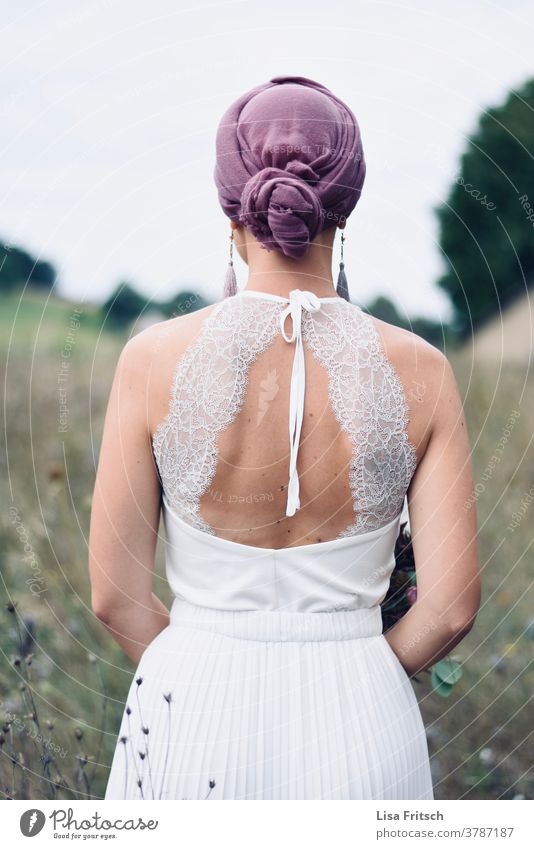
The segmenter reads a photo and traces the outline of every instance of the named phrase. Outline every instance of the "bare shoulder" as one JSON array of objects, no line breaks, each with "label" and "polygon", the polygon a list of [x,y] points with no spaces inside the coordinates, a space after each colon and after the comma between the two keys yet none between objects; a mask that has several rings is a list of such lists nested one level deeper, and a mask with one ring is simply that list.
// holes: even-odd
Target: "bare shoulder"
[{"label": "bare shoulder", "polygon": [[174,356],[187,348],[198,332],[204,320],[217,304],[212,304],[201,309],[168,319],[154,324],[130,338],[122,350],[121,359],[141,368],[145,372],[149,363],[166,355]]},{"label": "bare shoulder", "polygon": [[451,366],[449,360],[441,350],[417,334],[373,317],[372,319],[380,335],[384,349],[388,358],[396,367],[404,372],[430,377],[435,381],[438,374],[450,372]]},{"label": "bare shoulder", "polygon": [[197,337],[204,321],[217,304],[212,304],[198,310],[154,324],[130,338],[123,348],[118,363],[117,370],[122,381],[129,385],[136,394],[140,405],[142,405],[150,432],[153,433],[157,425],[168,412],[169,397],[174,373],[178,363],[182,356]]}]

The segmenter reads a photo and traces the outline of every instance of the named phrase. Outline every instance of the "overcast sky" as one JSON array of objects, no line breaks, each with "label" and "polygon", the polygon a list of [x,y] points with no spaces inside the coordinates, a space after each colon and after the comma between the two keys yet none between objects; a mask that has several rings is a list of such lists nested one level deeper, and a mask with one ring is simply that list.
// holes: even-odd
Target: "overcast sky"
[{"label": "overcast sky", "polygon": [[[144,293],[158,301],[191,284],[211,300],[220,299],[226,267],[229,225],[218,204],[213,178],[215,130],[225,108],[243,92],[280,74],[297,74],[323,83],[349,104],[360,122],[368,175],[361,200],[347,223],[345,256],[351,299],[364,304],[380,292],[392,298],[402,312],[449,318],[448,301],[434,284],[442,269],[433,208],[445,199],[467,136],[475,129],[480,111],[499,102],[534,73],[534,4],[528,0],[450,0],[446,3],[417,0],[330,2],[277,0],[238,2],[104,0],[0,1],[1,16],[0,237],[53,261],[60,273],[59,291],[79,302],[104,298],[121,279],[130,279]],[[245,265],[236,262],[238,285],[246,284]]]}]

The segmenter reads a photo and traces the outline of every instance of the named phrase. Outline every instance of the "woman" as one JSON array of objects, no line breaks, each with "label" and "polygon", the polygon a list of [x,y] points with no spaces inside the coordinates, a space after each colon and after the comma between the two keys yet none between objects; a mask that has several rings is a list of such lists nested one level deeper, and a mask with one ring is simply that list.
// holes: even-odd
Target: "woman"
[{"label": "woman", "polygon": [[[369,316],[349,300],[343,267],[335,290],[331,270],[333,240],[359,199],[366,172],[358,125],[351,110],[322,85],[301,77],[278,77],[242,96],[226,113],[218,129],[215,177],[222,210],[230,218],[231,234],[249,270],[246,288],[236,291],[231,262],[224,297],[219,303],[146,329],[127,343],[120,358],[109,402],[92,509],[90,560],[93,609],[137,667],[127,699],[105,798],[172,799],[433,799],[433,792],[424,727],[410,677],[450,652],[470,629],[480,603],[474,512],[462,509],[472,490],[469,444],[459,394],[450,365],[441,352],[417,336]],[[387,592],[404,499],[408,504],[417,570],[418,596],[410,611],[384,635],[379,604]],[[165,524],[167,578],[175,596],[170,613],[151,589],[160,510]]]}]

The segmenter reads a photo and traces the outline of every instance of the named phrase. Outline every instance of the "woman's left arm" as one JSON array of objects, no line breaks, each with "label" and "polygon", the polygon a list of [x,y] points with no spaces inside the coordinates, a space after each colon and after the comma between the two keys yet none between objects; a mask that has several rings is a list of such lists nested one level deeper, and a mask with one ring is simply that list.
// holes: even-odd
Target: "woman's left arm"
[{"label": "woman's left arm", "polygon": [[169,623],[169,611],[152,591],[153,574],[160,513],[160,485],[153,456],[148,418],[150,372],[145,334],[140,334],[129,341],[123,349],[116,370],[107,409],[92,504],[89,546],[89,564],[93,611],[132,661],[137,664],[146,647]]}]

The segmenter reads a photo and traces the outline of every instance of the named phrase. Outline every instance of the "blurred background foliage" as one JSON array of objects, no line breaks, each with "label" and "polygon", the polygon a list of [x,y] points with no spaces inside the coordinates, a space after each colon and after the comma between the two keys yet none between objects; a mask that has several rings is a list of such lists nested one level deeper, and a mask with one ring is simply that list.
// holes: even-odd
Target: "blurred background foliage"
[{"label": "blurred background foliage", "polygon": [[534,213],[534,79],[529,79],[519,90],[511,92],[504,103],[482,113],[476,130],[470,137],[446,203],[436,209],[440,230],[440,246],[447,270],[436,283],[450,296],[454,311],[453,329],[464,337],[483,322],[502,311],[519,294],[529,288],[534,277],[534,230],[520,199],[526,196]]}]

